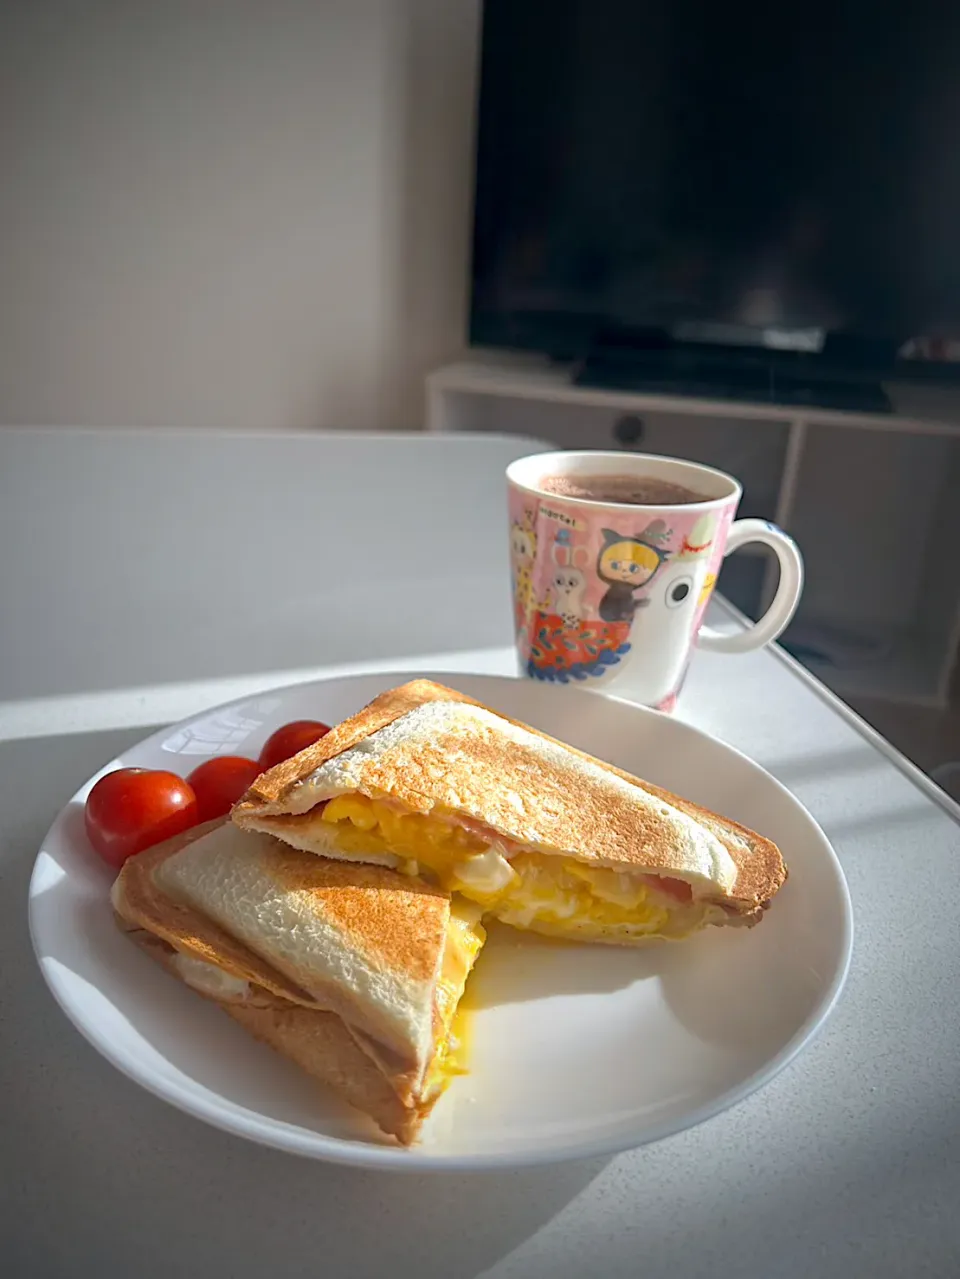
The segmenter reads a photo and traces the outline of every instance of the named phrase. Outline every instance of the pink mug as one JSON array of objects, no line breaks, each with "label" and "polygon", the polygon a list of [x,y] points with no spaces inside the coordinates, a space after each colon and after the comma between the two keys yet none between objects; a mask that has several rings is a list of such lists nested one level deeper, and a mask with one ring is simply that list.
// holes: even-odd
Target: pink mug
[{"label": "pink mug", "polygon": [[[664,710],[672,710],[695,647],[729,653],[749,651],[776,639],[792,619],[802,592],[803,562],[796,544],[777,527],[761,519],[734,520],[742,492],[739,482],[718,470],[683,460],[630,453],[586,451],[541,453],[517,460],[507,468],[516,641],[522,669],[531,678],[564,683],[576,682]],[[748,542],[760,542],[774,549],[780,564],[780,583],[768,610],[748,629],[727,634],[701,625],[723,557]],[[629,477],[678,485],[696,494],[699,500],[675,504],[638,505],[557,495],[542,488],[548,477],[588,477]]]}]

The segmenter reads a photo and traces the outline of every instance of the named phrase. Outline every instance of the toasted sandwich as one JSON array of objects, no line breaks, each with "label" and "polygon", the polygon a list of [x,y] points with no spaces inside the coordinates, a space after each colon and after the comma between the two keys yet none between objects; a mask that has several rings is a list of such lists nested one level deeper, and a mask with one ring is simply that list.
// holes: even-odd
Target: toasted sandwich
[{"label": "toasted sandwich", "polygon": [[709,924],[756,924],[785,880],[787,871],[777,845],[744,827],[510,719],[457,692],[423,679],[386,692],[309,748],[260,776],[232,811],[232,822],[246,830],[274,835],[294,847],[328,858],[381,865],[411,876],[426,876],[445,891],[461,895],[506,924],[551,935],[594,942],[636,945],[656,938],[681,939]]},{"label": "toasted sandwich", "polygon": [[229,822],[217,821],[194,829],[128,860],[114,885],[111,898],[120,925],[149,954],[190,987],[215,1002],[248,1031],[333,1088],[401,1142],[408,1145],[455,1074],[463,1073],[455,1018],[466,980],[485,939],[479,907],[417,879],[380,866],[330,861],[295,849],[268,835],[245,835]]}]

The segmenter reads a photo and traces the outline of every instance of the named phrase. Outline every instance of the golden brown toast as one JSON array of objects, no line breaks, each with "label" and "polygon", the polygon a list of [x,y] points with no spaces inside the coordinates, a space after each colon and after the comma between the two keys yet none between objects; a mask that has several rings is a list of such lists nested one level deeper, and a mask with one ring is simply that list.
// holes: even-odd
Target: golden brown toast
[{"label": "golden brown toast", "polygon": [[[786,868],[777,845],[757,833],[492,710],[465,695],[427,680],[416,680],[383,694],[307,749],[258,777],[233,810],[232,821],[246,829],[267,830],[283,839],[314,824],[322,800],[353,789],[367,795],[388,797],[410,811],[424,813],[437,809],[469,814],[520,846],[571,857],[587,865],[680,878],[692,884],[694,892],[723,908],[713,913],[732,922],[754,923],[786,879]],[[424,710],[442,703],[455,705],[447,710]],[[456,707],[480,709],[460,713]]]},{"label": "golden brown toast", "polygon": [[[401,1101],[408,1106],[419,1095],[435,1046],[439,1025],[437,991],[450,925],[450,897],[420,881],[380,867],[331,861],[296,850],[268,836],[243,834],[222,820],[191,830],[126,861],[111,893],[117,914],[184,953],[295,1006],[335,1013],[351,1027],[357,1041],[378,1064],[388,1063]],[[162,881],[165,871],[183,861],[181,855],[197,860],[211,906],[200,908]],[[267,870],[263,895],[248,891],[243,875],[230,877],[234,867],[250,859]],[[277,898],[292,885],[297,927],[285,929]],[[303,935],[321,925],[313,955],[308,965]],[[229,904],[220,921],[211,917],[219,894]],[[220,839],[225,841],[226,870],[218,859]],[[185,868],[195,880],[200,877],[189,862]],[[247,941],[235,935],[246,930]]]},{"label": "golden brown toast", "polygon": [[[384,1133],[394,1136],[405,1145],[413,1142],[440,1093],[419,1104],[405,1103],[399,1097],[405,1086],[402,1078],[391,1078],[365,1053],[343,1021],[334,1014],[297,1005],[279,997],[262,987],[251,986],[247,998],[218,999],[201,991],[197,992],[219,1007],[257,1039],[276,1050],[318,1081],[333,1088],[344,1101],[370,1117]],[[180,976],[175,964],[177,950],[145,929],[122,925],[134,942],[172,975]]]}]

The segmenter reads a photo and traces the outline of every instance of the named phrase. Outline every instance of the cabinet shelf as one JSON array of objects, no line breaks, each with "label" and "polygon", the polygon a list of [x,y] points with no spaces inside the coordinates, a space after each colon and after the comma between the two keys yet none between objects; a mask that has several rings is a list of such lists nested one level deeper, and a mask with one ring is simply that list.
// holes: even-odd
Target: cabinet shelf
[{"label": "cabinet shelf", "polygon": [[[816,618],[831,626],[869,632],[877,649],[870,658],[838,665],[807,654],[800,659],[841,696],[852,701],[865,697],[945,707],[960,633],[960,507],[952,495],[960,491],[960,390],[892,385],[884,387],[895,411],[878,415],[574,386],[569,370],[536,357],[479,353],[427,376],[427,429],[520,434],[564,447],[670,454],[711,465],[737,476],[745,491],[739,514],[773,520],[795,536],[807,562],[807,579],[797,629]],[[749,616],[757,616],[772,596],[777,574],[763,547],[751,545],[727,561],[717,587]]]}]

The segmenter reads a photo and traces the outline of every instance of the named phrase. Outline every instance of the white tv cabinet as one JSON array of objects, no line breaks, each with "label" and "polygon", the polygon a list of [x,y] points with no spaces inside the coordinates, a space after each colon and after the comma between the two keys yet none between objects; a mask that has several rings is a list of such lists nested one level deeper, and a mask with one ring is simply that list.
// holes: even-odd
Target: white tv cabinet
[{"label": "white tv cabinet", "polygon": [[[567,369],[536,357],[475,354],[432,372],[426,380],[428,430],[518,433],[552,442],[556,447],[621,449],[678,455],[707,463],[736,474],[745,487],[741,512],[773,520],[797,538],[808,564],[804,601],[785,640],[822,679],[847,699],[880,698],[936,708],[947,706],[960,637],[960,391],[888,386],[894,413],[869,414],[575,387]],[[719,587],[746,612],[757,612],[775,587],[776,562],[762,552],[751,562],[741,553],[728,559]]]}]

